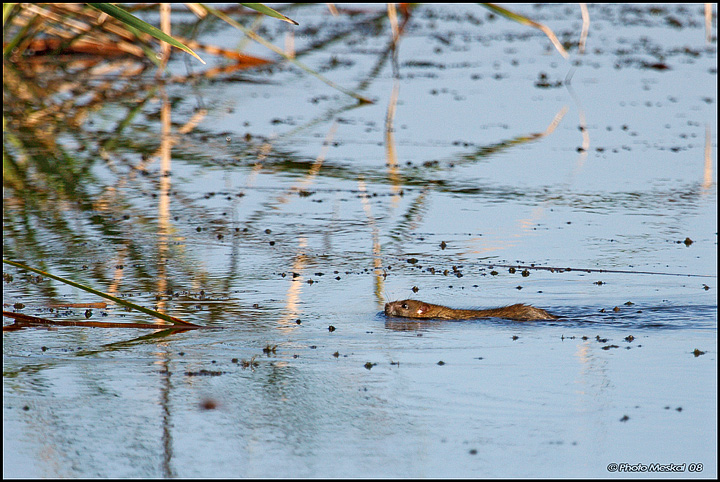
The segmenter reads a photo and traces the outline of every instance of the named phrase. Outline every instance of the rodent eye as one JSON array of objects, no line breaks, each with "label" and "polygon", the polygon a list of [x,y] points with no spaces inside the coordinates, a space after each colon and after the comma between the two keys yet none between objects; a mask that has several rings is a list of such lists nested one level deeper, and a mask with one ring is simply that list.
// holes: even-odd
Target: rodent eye
[{"label": "rodent eye", "polygon": [[403,309],[407,309],[409,308],[407,303],[403,303],[402,306]]}]

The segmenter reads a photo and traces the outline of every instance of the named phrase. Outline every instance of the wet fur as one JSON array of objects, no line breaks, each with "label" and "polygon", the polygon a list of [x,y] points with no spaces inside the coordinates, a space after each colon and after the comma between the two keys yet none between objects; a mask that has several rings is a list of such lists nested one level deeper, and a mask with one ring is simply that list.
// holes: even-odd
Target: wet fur
[{"label": "wet fur", "polygon": [[440,305],[436,305],[416,300],[400,300],[386,303],[384,311],[387,316],[392,316],[416,319],[451,319],[455,320],[494,317],[522,321],[545,320],[551,320],[559,318],[542,309],[524,304],[518,304],[490,309],[475,310],[455,309]]}]

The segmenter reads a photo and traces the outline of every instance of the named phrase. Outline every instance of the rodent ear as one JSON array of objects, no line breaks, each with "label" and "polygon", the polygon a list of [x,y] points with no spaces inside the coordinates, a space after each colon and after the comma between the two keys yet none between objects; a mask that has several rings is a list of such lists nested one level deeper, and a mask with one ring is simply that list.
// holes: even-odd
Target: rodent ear
[{"label": "rodent ear", "polygon": [[425,303],[421,303],[416,312],[417,312],[418,315],[421,315],[427,312],[430,308],[430,306],[429,305]]}]

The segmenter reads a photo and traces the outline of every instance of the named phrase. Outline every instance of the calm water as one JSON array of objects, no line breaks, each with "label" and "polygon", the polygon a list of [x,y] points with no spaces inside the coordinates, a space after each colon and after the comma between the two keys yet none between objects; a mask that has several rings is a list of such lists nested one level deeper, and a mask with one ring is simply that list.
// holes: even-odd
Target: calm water
[{"label": "calm water", "polygon": [[[590,6],[590,31],[584,56],[576,50],[582,23],[577,5],[516,6],[517,11],[548,25],[572,48],[565,61],[541,33],[499,17],[478,6],[421,6],[414,10],[397,45],[394,73],[387,15],[379,5],[334,17],[321,5],[290,9],[298,59],[334,81],[375,101],[365,106],[287,63],[151,88],[152,70],[146,87],[89,112],[80,129],[56,128],[58,158],[26,169],[24,178],[4,164],[4,255],[206,326],[223,329],[154,335],[148,330],[69,328],[4,332],[4,477],[559,477],[677,476],[653,470],[653,464],[684,470],[681,477],[717,477],[717,60],[714,18],[711,44],[706,45],[702,6]],[[489,307],[525,301],[563,316],[559,321],[531,323],[506,321],[422,322],[384,318],[383,303],[409,297],[459,307]],[[85,320],[85,307],[50,311],[53,304],[98,302],[94,296],[4,265],[3,308],[45,318]],[[220,24],[202,25],[200,40],[227,48],[237,48],[241,34]],[[172,105],[171,164],[160,167],[159,152],[163,98]],[[148,321],[148,317],[112,305],[89,314],[95,321]],[[169,67],[176,76],[202,70],[198,63],[176,54]],[[264,33],[281,47],[291,27],[267,19]],[[11,130],[38,157],[44,142]],[[87,81],[110,80],[118,92],[133,84],[111,76]],[[275,55],[256,44],[248,52],[271,60]],[[508,270],[513,265],[574,269],[565,270]],[[16,144],[3,143],[10,154],[23,158]],[[201,53],[213,67],[223,62]]]}]

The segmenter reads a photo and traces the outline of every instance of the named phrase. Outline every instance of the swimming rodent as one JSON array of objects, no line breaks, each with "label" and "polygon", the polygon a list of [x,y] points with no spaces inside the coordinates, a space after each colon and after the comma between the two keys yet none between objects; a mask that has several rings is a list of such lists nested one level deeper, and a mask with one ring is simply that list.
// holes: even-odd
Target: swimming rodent
[{"label": "swimming rodent", "polygon": [[420,319],[450,319],[454,320],[493,317],[522,321],[543,320],[551,320],[559,318],[542,309],[523,304],[516,304],[509,306],[490,309],[475,310],[469,309],[456,309],[415,300],[403,300],[386,303],[384,311],[387,316],[391,316]]}]

